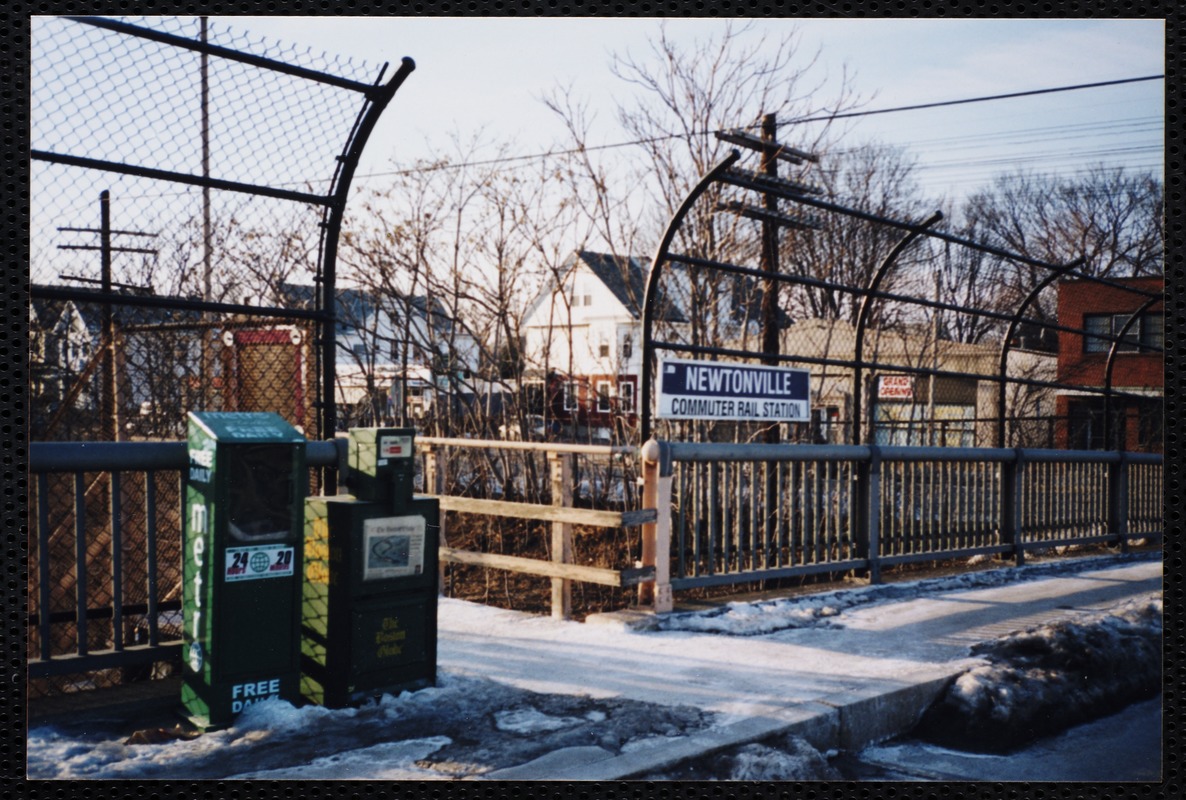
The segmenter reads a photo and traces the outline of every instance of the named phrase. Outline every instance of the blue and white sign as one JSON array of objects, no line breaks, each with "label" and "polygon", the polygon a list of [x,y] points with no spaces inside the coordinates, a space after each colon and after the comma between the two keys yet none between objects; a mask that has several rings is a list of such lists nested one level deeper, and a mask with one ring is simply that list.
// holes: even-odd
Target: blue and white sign
[{"label": "blue and white sign", "polygon": [[670,359],[660,361],[659,370],[657,416],[662,419],[686,419],[784,422],[805,422],[810,420],[810,374],[809,370],[733,363]]}]

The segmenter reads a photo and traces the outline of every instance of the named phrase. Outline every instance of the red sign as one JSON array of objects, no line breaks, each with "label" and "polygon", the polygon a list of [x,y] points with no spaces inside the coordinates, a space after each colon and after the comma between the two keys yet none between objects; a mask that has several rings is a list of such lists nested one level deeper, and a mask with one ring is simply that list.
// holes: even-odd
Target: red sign
[{"label": "red sign", "polygon": [[878,394],[878,399],[896,399],[909,400],[913,399],[913,377],[908,375],[887,375],[879,377]]}]

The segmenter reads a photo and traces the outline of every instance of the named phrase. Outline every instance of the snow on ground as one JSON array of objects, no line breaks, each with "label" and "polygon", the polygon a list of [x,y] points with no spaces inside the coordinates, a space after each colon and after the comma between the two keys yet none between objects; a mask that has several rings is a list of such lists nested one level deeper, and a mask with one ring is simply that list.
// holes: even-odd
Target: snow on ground
[{"label": "snow on ground", "polygon": [[1155,696],[1161,689],[1162,600],[1133,600],[1096,616],[1040,626],[972,647],[972,654],[987,659],[988,663],[963,673],[925,714],[915,735],[925,740],[965,750],[999,753],[1015,750],[1036,739],[1115,712],[1136,701]]},{"label": "snow on ground", "polygon": [[388,695],[355,709],[332,710],[316,706],[295,707],[286,701],[268,700],[249,707],[237,718],[233,727],[192,738],[140,745],[127,743],[127,735],[113,736],[109,730],[89,730],[86,724],[45,726],[29,730],[27,740],[29,778],[139,778],[395,779],[424,780],[478,776],[493,769],[527,762],[560,748],[592,745],[615,751],[627,749],[640,740],[668,741],[707,729],[717,722],[716,716],[690,708],[668,707],[611,698],[538,694],[482,679],[440,671],[437,686],[395,697]]},{"label": "snow on ground", "polygon": [[[843,650],[815,650],[819,643],[781,641],[794,636],[837,638],[864,633],[845,628],[845,613],[863,614],[869,605],[1131,564],[1149,556],[1084,559],[754,603],[733,603],[720,610],[672,616],[659,633],[625,633],[611,626],[568,623],[443,599],[444,630],[461,650],[439,670],[437,687],[378,699],[355,709],[296,708],[282,701],[268,701],[249,707],[231,728],[195,738],[128,744],[129,730],[85,721],[33,728],[27,734],[28,777],[173,779],[234,778],[444,779],[478,777],[493,770],[525,763],[564,748],[597,748],[616,754],[656,747],[732,723],[745,705],[793,662],[799,680],[831,686],[827,668]],[[1077,686],[1040,653],[1058,654],[1066,674],[1076,678],[1069,655],[1090,647],[1091,658],[1132,671],[1133,654],[1161,636],[1161,605],[1146,603],[1046,631],[1036,631],[979,648],[975,668],[962,678],[954,696],[979,709],[979,697],[1020,698],[1016,687],[1024,685],[1026,696],[1057,700]],[[800,740],[791,738],[746,745],[680,772],[654,777],[803,780],[830,777],[825,759]],[[627,667],[619,679],[634,684],[635,697],[613,677],[596,690],[555,668],[560,662],[589,670],[610,656]],[[844,654],[847,679],[864,680],[863,660],[901,676],[918,666],[878,652],[867,658]],[[1118,667],[1090,679],[1105,697],[1104,685],[1128,673]],[[647,702],[675,684],[689,701]],[[714,671],[732,663],[724,690]],[[743,642],[705,632],[753,637]],[[528,677],[512,681],[512,664]],[[997,702],[994,708],[1017,708],[1025,704]],[[1035,683],[1044,674],[1051,678],[1047,688]],[[463,663],[457,654],[479,654]],[[824,624],[839,630],[810,630]],[[750,663],[751,655],[771,663]]]},{"label": "snow on ground", "polygon": [[657,629],[706,632],[740,636],[755,636],[793,628],[829,628],[844,627],[838,618],[844,611],[873,604],[904,600],[948,592],[991,587],[1076,573],[1088,566],[1100,569],[1146,559],[1146,555],[1118,555],[1062,560],[1054,562],[973,572],[939,578],[843,589],[819,594],[754,602],[730,602],[719,608],[671,615],[659,622]]}]

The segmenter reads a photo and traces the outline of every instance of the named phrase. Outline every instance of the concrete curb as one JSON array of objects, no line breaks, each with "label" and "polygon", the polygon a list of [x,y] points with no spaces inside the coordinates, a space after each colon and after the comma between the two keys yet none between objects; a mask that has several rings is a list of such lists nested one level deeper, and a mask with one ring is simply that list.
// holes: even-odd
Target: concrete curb
[{"label": "concrete curb", "polygon": [[669,770],[690,759],[701,759],[728,749],[778,736],[791,735],[800,737],[822,752],[838,749],[856,750],[906,732],[914,727],[925,710],[953,679],[968,667],[965,662],[953,665],[941,674],[886,691],[853,690],[823,698],[819,701],[792,705],[771,715],[752,717],[695,735],[664,740],[661,747],[642,749],[615,755],[601,748],[579,747],[556,751],[524,764],[476,776],[476,780],[564,781],[603,781],[636,778],[647,774]]}]

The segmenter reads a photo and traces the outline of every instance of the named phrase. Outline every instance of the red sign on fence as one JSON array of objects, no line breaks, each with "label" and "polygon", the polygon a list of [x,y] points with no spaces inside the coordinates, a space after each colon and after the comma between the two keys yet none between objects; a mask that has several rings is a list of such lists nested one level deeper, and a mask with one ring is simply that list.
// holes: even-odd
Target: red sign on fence
[{"label": "red sign on fence", "polygon": [[879,377],[878,392],[878,399],[888,399],[909,400],[913,399],[913,377],[908,375],[884,375]]}]

